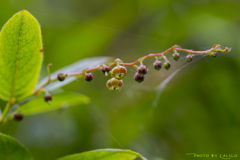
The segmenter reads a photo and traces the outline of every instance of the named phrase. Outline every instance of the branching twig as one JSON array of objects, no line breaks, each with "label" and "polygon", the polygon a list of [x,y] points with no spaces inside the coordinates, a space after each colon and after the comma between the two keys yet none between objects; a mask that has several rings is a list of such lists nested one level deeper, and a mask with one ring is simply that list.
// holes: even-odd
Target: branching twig
[{"label": "branching twig", "polygon": [[[150,54],[146,56],[142,57],[131,63],[123,63],[122,61],[118,61],[116,60],[110,63],[109,63],[108,67],[111,68],[117,65],[124,66],[131,66],[137,69],[138,67],[135,65],[139,63],[141,64],[144,60],[152,57],[158,59],[158,58],[162,58],[166,61],[168,61],[164,54],[166,54],[171,51],[174,51],[175,54],[178,51],[180,51],[188,53],[189,55],[192,54],[207,54],[212,55],[217,53],[215,52],[228,52],[232,49],[226,47],[225,49],[222,49],[219,44],[215,44],[213,47],[207,50],[201,51],[195,51],[187,49],[184,49],[177,45],[175,45],[168,49],[163,52],[159,53]],[[104,65],[100,65],[92,68],[88,68],[82,71],[73,73],[64,73],[66,74],[65,77],[74,76],[81,76],[89,72],[93,72],[97,70],[101,70],[103,66]],[[49,79],[41,86],[35,90],[34,91],[32,95],[36,95],[42,92],[44,87],[48,85],[51,82],[57,81],[58,79],[58,77],[51,78],[49,75]],[[49,73],[49,68],[48,71]]]}]

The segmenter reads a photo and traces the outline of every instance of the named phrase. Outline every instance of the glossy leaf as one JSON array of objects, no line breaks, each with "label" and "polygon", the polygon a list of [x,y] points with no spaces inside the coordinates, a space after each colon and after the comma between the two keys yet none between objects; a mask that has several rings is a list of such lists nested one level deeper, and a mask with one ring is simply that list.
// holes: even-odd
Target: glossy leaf
[{"label": "glossy leaf", "polygon": [[23,10],[14,15],[5,25],[1,31],[0,36],[0,85],[0,95],[1,99],[6,100],[18,101],[23,99],[31,94],[37,82],[42,62],[42,56],[43,58],[42,49],[42,44],[40,27],[36,19],[27,11]]},{"label": "glossy leaf", "polygon": [[[50,75],[52,76],[50,77],[55,77],[59,74],[57,73],[68,73],[79,72],[85,69],[90,67],[94,67],[100,64],[103,64],[111,60],[111,58],[109,57],[94,57],[92,58],[86,58],[78,61],[70,65],[58,70]],[[45,89],[49,91],[51,91],[61,87],[75,80],[77,78],[75,77],[67,77],[64,81],[60,82],[53,82],[46,86]],[[38,87],[45,83],[48,79],[48,76],[41,80],[37,86]]]},{"label": "glossy leaf", "polygon": [[63,92],[65,93],[54,94],[52,95],[52,99],[51,104],[48,104],[48,103],[44,101],[44,96],[39,96],[30,101],[26,103],[21,106],[21,110],[24,114],[25,115],[32,115],[46,112],[64,107],[72,106],[81,104],[85,104],[89,103],[90,99],[88,97],[81,94],[68,92]]},{"label": "glossy leaf", "polygon": [[32,160],[32,158],[27,149],[22,146],[21,144],[11,137],[0,133],[0,159],[3,160]]},{"label": "glossy leaf", "polygon": [[90,151],[78,154],[71,155],[58,159],[59,160],[132,160],[138,157],[139,158],[143,160],[148,160],[142,156],[138,153],[129,150],[113,149],[101,149],[99,150]]}]

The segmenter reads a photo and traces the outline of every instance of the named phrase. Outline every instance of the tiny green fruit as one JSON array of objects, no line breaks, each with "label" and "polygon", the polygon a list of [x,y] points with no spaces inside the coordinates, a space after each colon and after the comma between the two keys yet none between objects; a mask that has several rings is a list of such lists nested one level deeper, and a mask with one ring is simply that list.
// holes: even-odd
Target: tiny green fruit
[{"label": "tiny green fruit", "polygon": [[179,60],[180,56],[181,55],[177,52],[176,52],[172,54],[174,60],[177,61]]},{"label": "tiny green fruit", "polygon": [[127,73],[127,69],[123,66],[118,66],[114,67],[111,71],[111,73],[112,77],[113,77],[120,80],[120,79],[124,78],[124,77]]},{"label": "tiny green fruit", "polygon": [[191,62],[193,58],[192,55],[188,54],[186,57],[187,62]]},{"label": "tiny green fruit", "polygon": [[169,70],[171,66],[170,62],[169,61],[165,61],[164,64],[164,68],[167,70]]},{"label": "tiny green fruit", "polygon": [[115,78],[112,78],[108,80],[106,84],[107,88],[111,91],[114,92],[119,92],[121,89],[123,85],[123,81],[121,80],[119,80]]},{"label": "tiny green fruit", "polygon": [[65,79],[65,77],[64,73],[59,73],[57,77],[58,80],[60,81],[64,81]]},{"label": "tiny green fruit", "polygon": [[210,52],[209,55],[213,57],[217,57],[218,56],[216,52]]}]

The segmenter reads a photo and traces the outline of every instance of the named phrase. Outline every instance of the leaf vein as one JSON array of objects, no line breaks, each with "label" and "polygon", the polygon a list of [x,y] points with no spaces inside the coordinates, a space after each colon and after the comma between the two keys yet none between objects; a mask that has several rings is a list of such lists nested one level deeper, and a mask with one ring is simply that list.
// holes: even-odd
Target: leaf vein
[{"label": "leaf vein", "polygon": [[25,36],[31,32],[35,30],[36,29],[31,29],[33,30],[28,31],[26,34],[22,35],[22,37]]},{"label": "leaf vein", "polygon": [[[18,69],[20,70],[24,69],[27,64],[34,58],[36,58],[32,56],[21,68]],[[22,77],[24,77],[23,75]],[[20,76],[20,78],[21,78],[21,77]]]},{"label": "leaf vein", "polygon": [[16,70],[14,76],[12,91],[10,98],[11,100],[14,95],[14,91],[16,83],[18,71],[18,63],[19,59],[20,47],[21,35],[23,23],[23,20],[24,14],[22,14],[20,27],[19,34],[18,48],[17,55],[16,66]]},{"label": "leaf vein", "polygon": [[19,52],[29,45],[34,42],[33,39],[32,41],[28,43],[24,46],[21,48],[19,48]]},{"label": "leaf vein", "polygon": [[12,29],[14,28],[9,27],[15,34],[16,32],[16,30]]}]

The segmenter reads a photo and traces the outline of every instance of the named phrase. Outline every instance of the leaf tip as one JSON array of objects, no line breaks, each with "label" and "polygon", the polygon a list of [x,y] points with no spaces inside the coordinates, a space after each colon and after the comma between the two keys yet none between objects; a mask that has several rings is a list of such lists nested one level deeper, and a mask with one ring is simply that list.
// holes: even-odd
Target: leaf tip
[{"label": "leaf tip", "polygon": [[17,11],[16,15],[19,14],[26,15],[34,17],[34,19],[36,19],[29,11],[25,10],[22,10],[18,12]]},{"label": "leaf tip", "polygon": [[25,12],[30,13],[26,10],[22,10],[20,11],[18,12]]}]

